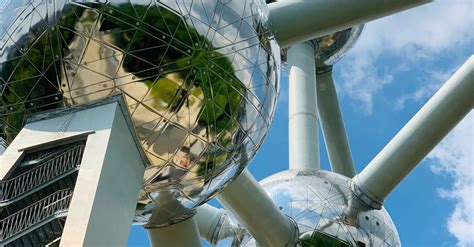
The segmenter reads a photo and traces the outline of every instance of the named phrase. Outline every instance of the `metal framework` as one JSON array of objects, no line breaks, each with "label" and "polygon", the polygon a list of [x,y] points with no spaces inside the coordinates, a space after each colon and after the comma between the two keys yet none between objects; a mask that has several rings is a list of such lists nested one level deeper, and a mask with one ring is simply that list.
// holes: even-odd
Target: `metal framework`
[{"label": "metal framework", "polygon": [[33,226],[38,227],[42,224],[40,223],[48,220],[48,219],[57,217],[62,212],[67,210],[71,201],[73,190],[67,189],[58,191],[39,201],[1,220],[0,221],[1,230],[0,233],[0,242],[5,245],[10,242],[3,242],[4,240],[22,232],[23,231]]},{"label": "metal framework", "polygon": [[[367,8],[363,11],[347,2],[341,3],[337,1],[280,1],[270,4],[271,15],[278,41],[284,46],[289,46],[288,52],[290,117],[290,169],[315,170],[319,169],[318,141],[314,130],[317,126],[318,115],[321,123],[333,171],[351,178],[356,174],[332,77],[332,69],[316,76],[314,62],[310,60],[315,49],[308,43],[295,43],[335,31],[348,26],[425,3],[429,1],[393,1],[381,8],[375,8],[377,3],[365,0],[363,4],[372,4],[372,8]],[[426,155],[473,107],[474,77],[474,60],[472,56],[397,135],[351,183],[354,194],[369,206],[377,209],[381,207],[383,200]],[[260,197],[241,203],[237,198],[244,200],[249,191],[263,191],[257,182],[248,182],[249,172],[244,172],[241,177],[223,191],[218,197],[219,201],[236,216],[262,246],[276,245],[283,246],[293,237],[289,234],[271,238],[289,223],[283,221],[273,220],[271,229],[254,225],[260,222],[282,217],[271,214],[273,206],[265,194],[255,193]],[[203,232],[217,231],[218,225],[209,231],[209,223],[201,223],[201,217],[197,224],[207,226]],[[319,19],[328,15],[342,17],[336,20],[333,18]],[[337,15],[338,11],[353,11],[353,12]],[[294,119],[294,115],[302,115],[298,121]],[[312,140],[302,141],[302,136]],[[223,200],[223,198],[236,198],[233,200]],[[270,209],[260,211],[259,207]],[[290,13],[302,13],[297,16]],[[247,212],[251,207],[252,213]]]},{"label": "metal framework", "polygon": [[[332,64],[321,64],[317,55],[321,48],[314,39],[385,16],[430,2],[426,0],[368,0],[358,1],[336,0],[280,0],[269,4],[268,26],[279,46],[286,49],[289,78],[289,174],[303,181],[305,175],[326,176],[320,171],[319,127],[322,131],[333,174],[351,188],[339,188],[348,204],[355,205],[346,210],[343,221],[350,226],[357,225],[359,213],[350,210],[362,208],[367,211],[382,208],[384,200],[423,158],[474,108],[474,55],[468,60],[360,173],[356,173],[332,74]],[[20,199],[63,176],[84,167],[79,173],[74,196],[71,189],[60,190],[0,220],[0,242],[69,211],[70,215],[66,221],[63,245],[124,245],[129,224],[133,220],[136,198],[150,209],[156,191],[148,190],[138,196],[145,174],[158,174],[162,168],[158,165],[145,166],[151,162],[145,156],[137,138],[125,101],[117,98],[69,112],[56,117],[48,115],[42,124],[32,123],[22,131],[0,159],[8,165],[0,168],[0,177],[7,178],[12,167],[32,165],[35,161],[42,163],[29,171],[0,182],[0,205]],[[260,246],[295,246],[302,238],[311,239],[313,234],[299,232],[298,223],[282,211],[248,170],[244,169],[248,154],[241,154],[240,166],[233,171],[243,171],[215,197],[227,210],[201,205],[196,211],[192,208],[203,202],[204,194],[215,195],[225,184],[223,177],[214,191],[199,190],[190,185],[191,194],[200,199],[175,197],[176,191],[168,191],[173,198],[163,204],[173,205],[173,214],[183,208],[180,200],[187,200],[194,205],[184,209],[189,215],[169,224],[146,224],[152,246],[201,246],[201,238],[213,243],[218,243],[223,220],[232,213]],[[209,155],[204,166],[213,166],[218,152],[212,152],[211,148],[198,146],[199,138],[194,138],[188,149],[196,152],[192,157],[183,151],[166,150],[180,161],[171,158],[173,166],[169,173],[200,174],[193,180],[207,188],[214,185],[206,172],[190,170],[188,166],[202,155]],[[22,165],[15,162],[24,156],[25,147],[34,148],[65,137],[74,138],[78,135],[89,136],[86,145],[78,145],[55,152],[48,150],[23,159]],[[268,127],[264,123],[271,120],[271,113],[254,123],[247,123],[253,132],[241,140],[249,143],[253,153],[259,146],[259,142],[250,141],[249,135],[261,140],[258,128]],[[211,95],[226,92],[221,98],[230,97],[229,91],[237,92],[230,101],[239,101],[244,89],[233,87],[209,89]],[[189,110],[196,111],[225,108],[222,112],[232,116],[225,105],[205,103]],[[258,90],[251,88],[256,98],[244,111],[256,110],[257,101],[264,101],[268,95],[258,95]],[[158,187],[168,178],[149,176],[149,188]],[[236,134],[241,126],[227,130],[233,138],[242,133]],[[215,121],[215,112],[198,122]],[[155,122],[147,118],[151,111],[147,111],[140,116],[148,123]],[[32,135],[35,143],[20,143]],[[88,121],[89,115],[101,120],[93,123]],[[160,156],[162,150],[156,149],[151,154]],[[332,228],[335,222],[327,222],[324,227]],[[205,87],[194,94],[206,94]],[[172,141],[178,146],[185,139]],[[176,79],[170,75],[166,82]],[[224,74],[224,70],[211,72]],[[154,130],[161,120],[153,124]],[[219,53],[210,53],[205,55],[213,56]],[[199,131],[206,132],[204,125]],[[93,94],[97,89],[89,88]],[[72,123],[74,117],[80,119]],[[121,164],[118,171],[116,164]]]},{"label": "metal framework", "polygon": [[[47,154],[43,160],[39,159],[35,159],[36,162],[41,162],[42,164],[26,172],[7,180],[0,182],[0,188],[3,193],[0,196],[0,203],[3,202],[14,199],[20,196],[25,196],[30,190],[37,189],[42,185],[47,185],[48,181],[52,180],[63,174],[76,170],[79,167],[84,149],[84,145],[82,144],[69,148],[59,155]],[[39,158],[41,157],[28,157],[22,161],[26,162],[30,159]]]},{"label": "metal framework", "polygon": [[[0,246],[16,246],[20,243],[29,246],[35,246],[58,243],[64,246],[78,245],[91,246],[115,245],[122,246],[126,244],[130,226],[134,214],[145,167],[148,162],[143,152],[138,147],[133,130],[129,124],[129,116],[122,97],[118,96],[90,104],[58,111],[42,113],[31,118],[29,123],[25,126],[0,158],[2,182],[1,186],[2,200],[0,204],[1,227],[0,234]],[[75,118],[74,122],[69,120]]]},{"label": "metal framework", "polygon": [[[379,1],[283,1],[269,4],[271,21],[278,43],[283,47],[288,47],[289,97],[290,169],[311,170],[319,170],[319,147],[317,133],[319,115],[333,172],[352,178],[356,174],[332,77],[332,69],[316,76],[315,53],[317,48],[307,41],[361,23],[426,3],[431,1],[384,1],[382,5]],[[474,82],[472,78],[472,62],[468,62],[433,98],[375,159],[352,182],[353,193],[373,208],[380,208],[383,199],[408,173],[472,108],[472,96]],[[247,170],[241,176],[217,196],[222,205],[235,215],[239,221],[245,226],[261,246],[289,246],[294,241],[295,225],[279,212],[260,186]],[[218,231],[219,224],[212,223],[202,215],[214,215],[212,219],[217,219],[220,213],[216,209],[201,210],[201,217],[197,217],[201,232],[207,240],[216,241],[208,234]],[[428,128],[427,123],[438,123],[428,132],[420,131]],[[405,151],[421,150],[412,155]],[[443,115],[447,111],[454,111],[449,115]],[[391,178],[387,180],[389,173]]]}]

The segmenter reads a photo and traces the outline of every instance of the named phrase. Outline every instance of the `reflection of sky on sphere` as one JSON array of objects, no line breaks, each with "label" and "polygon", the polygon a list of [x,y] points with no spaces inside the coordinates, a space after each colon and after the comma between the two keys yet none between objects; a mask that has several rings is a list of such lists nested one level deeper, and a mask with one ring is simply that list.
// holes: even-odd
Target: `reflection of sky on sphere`
[{"label": "reflection of sky on sphere", "polygon": [[4,151],[5,151],[7,146],[3,139],[1,137],[0,139],[0,156],[3,155]]},{"label": "reflection of sky on sphere", "polygon": [[[0,82],[6,89],[0,105],[2,125],[0,134],[10,142],[22,126],[23,119],[36,112],[92,102],[119,93],[124,95],[139,139],[151,162],[144,175],[145,184],[139,199],[137,223],[146,223],[145,219],[156,215],[154,224],[164,224],[174,217],[186,217],[186,211],[207,200],[238,174],[248,163],[260,146],[270,126],[278,94],[279,64],[279,49],[265,25],[267,12],[265,3],[257,1],[162,1],[111,1],[107,4],[94,2],[74,3],[56,0],[54,6],[45,1],[14,1],[3,9],[1,22],[4,45],[0,58]],[[149,204],[158,204],[156,210]]]},{"label": "reflection of sky on sphere", "polygon": [[353,195],[349,188],[348,179],[340,175],[329,172],[302,172],[291,170],[273,175],[261,181],[262,185],[267,193],[281,210],[297,222],[301,234],[307,232],[312,233],[315,229],[353,244],[360,240],[370,246],[400,246],[397,230],[385,209],[379,210],[370,210],[357,199]]},{"label": "reflection of sky on sphere", "polygon": [[[304,171],[291,170],[278,173],[264,179],[260,183],[277,207],[286,215],[292,218],[298,224],[301,246],[313,246],[321,241],[332,241],[341,240],[346,244],[340,246],[400,246],[400,242],[396,228],[385,209],[379,210],[370,209],[355,197],[350,190],[347,178],[331,172],[321,171]],[[223,246],[231,240],[240,243],[236,246],[256,246],[252,238],[241,239],[242,233],[235,230],[240,227],[232,217],[228,219],[219,233],[219,237],[223,238],[222,243],[218,242],[218,246]],[[366,245],[357,245],[359,241],[360,242]],[[232,232],[237,232],[232,238]]]}]

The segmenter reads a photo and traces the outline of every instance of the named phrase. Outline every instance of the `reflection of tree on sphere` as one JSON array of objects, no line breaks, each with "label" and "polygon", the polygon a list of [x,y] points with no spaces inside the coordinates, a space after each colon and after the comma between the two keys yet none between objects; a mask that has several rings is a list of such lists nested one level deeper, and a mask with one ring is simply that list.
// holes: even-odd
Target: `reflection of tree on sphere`
[{"label": "reflection of tree on sphere", "polygon": [[[11,142],[21,129],[27,116],[38,112],[100,100],[119,93],[124,95],[140,141],[151,162],[145,173],[145,185],[140,197],[141,208],[155,200],[163,189],[168,192],[185,208],[191,208],[208,199],[241,171],[260,145],[272,119],[278,91],[278,68],[279,60],[278,47],[265,26],[265,4],[256,0],[243,3],[211,1],[203,8],[197,5],[181,6],[174,2],[163,1],[150,4],[113,3],[66,3],[62,6],[56,6],[54,17],[47,21],[47,2],[34,7],[38,15],[25,13],[8,23],[1,23],[7,34],[0,32],[0,39],[5,41],[6,50],[0,58],[0,87],[2,91],[0,103],[1,136]],[[208,17],[206,10],[217,13]],[[2,14],[8,14],[8,5]]]}]

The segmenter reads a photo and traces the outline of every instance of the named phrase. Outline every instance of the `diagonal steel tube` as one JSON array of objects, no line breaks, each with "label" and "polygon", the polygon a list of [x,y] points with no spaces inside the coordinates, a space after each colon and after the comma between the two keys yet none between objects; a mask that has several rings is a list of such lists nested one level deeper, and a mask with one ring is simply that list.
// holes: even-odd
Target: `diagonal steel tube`
[{"label": "diagonal steel tube", "polygon": [[349,145],[343,119],[338,100],[331,69],[324,73],[316,75],[317,91],[317,102],[320,122],[332,171],[350,178],[355,177],[355,169],[350,148]]},{"label": "diagonal steel tube", "polygon": [[407,9],[430,2],[429,0],[330,0],[280,0],[269,5],[270,15],[269,22],[277,40],[281,47],[286,47],[296,43],[303,42],[348,28],[357,24],[363,23]]},{"label": "diagonal steel tube", "polygon": [[260,185],[248,170],[244,170],[237,179],[227,186],[217,197],[218,201],[227,209],[234,214],[240,223],[244,226],[256,240],[260,246],[266,247],[281,246],[295,246],[298,236],[298,231],[294,222],[288,217],[283,214],[276,206]]},{"label": "diagonal steel tube", "polygon": [[380,207],[387,196],[432,149],[470,112],[474,105],[474,56],[471,56],[461,67],[435,94],[420,110],[375,157],[364,170],[353,179],[353,191],[368,204],[376,208]]}]

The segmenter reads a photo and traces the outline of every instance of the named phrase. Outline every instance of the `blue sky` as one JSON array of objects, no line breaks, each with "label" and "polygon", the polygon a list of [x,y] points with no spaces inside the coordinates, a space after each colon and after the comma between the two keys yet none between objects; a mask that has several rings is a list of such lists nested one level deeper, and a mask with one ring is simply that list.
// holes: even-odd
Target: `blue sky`
[{"label": "blue sky", "polygon": [[[334,68],[335,78],[355,163],[359,172],[364,167],[422,106],[441,85],[474,51],[474,2],[470,0],[442,0],[437,2],[372,22],[367,24],[358,43]],[[404,181],[388,198],[385,205],[398,228],[403,246],[474,246],[474,114],[472,111],[456,128]],[[258,180],[288,168],[288,129],[287,75],[284,71],[280,98],[272,128],[264,144],[249,168]],[[129,237],[129,246],[149,246],[146,233],[141,226],[133,226]],[[323,170],[329,167],[324,145],[321,139],[321,163]],[[215,201],[211,201],[212,205],[217,205]]]},{"label": "blue sky", "polygon": [[[467,0],[436,1],[437,2],[375,21],[367,24],[358,43],[335,67],[335,78],[355,163],[359,172],[364,167],[422,106],[449,77],[474,52],[474,2]],[[474,114],[472,111],[402,183],[388,198],[385,205],[398,229],[403,246],[474,246]],[[287,75],[284,71],[280,98],[272,128],[264,144],[249,168],[258,180],[288,168],[288,155],[287,151],[288,137],[287,123],[288,117]],[[130,236],[129,246],[148,246],[147,235],[141,227],[133,226]],[[321,139],[321,164],[323,169],[330,169],[323,141]],[[217,205],[216,201],[211,201],[212,205]]]}]

